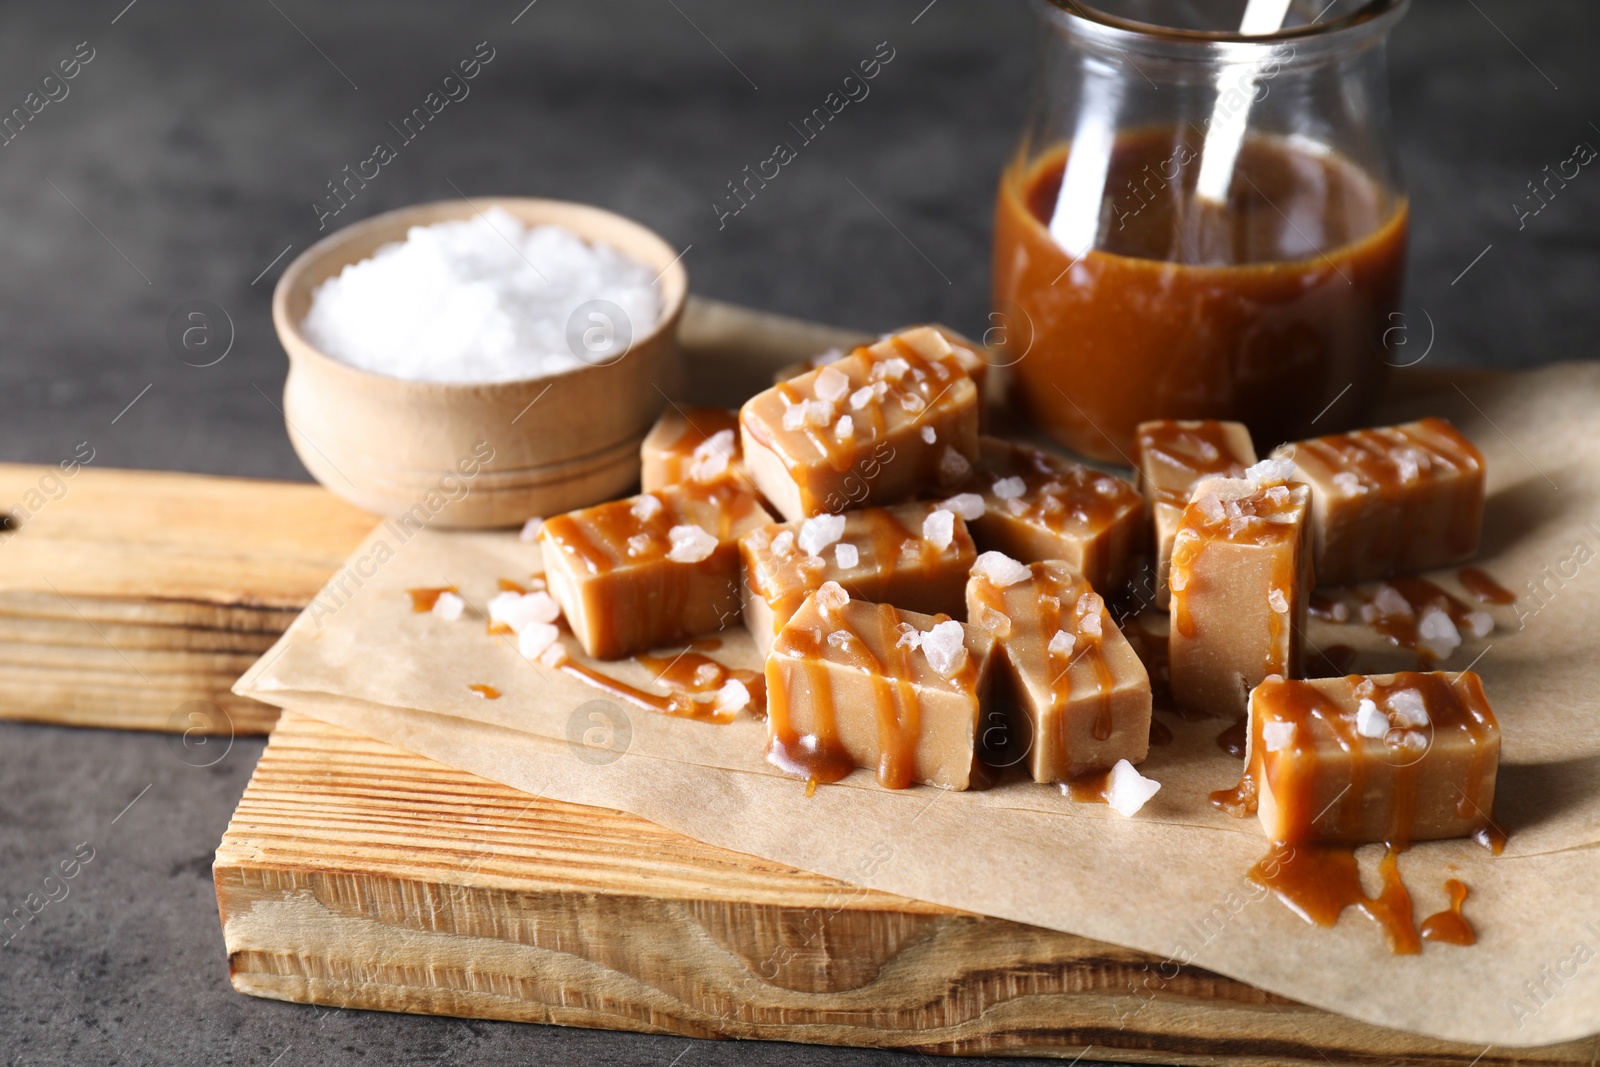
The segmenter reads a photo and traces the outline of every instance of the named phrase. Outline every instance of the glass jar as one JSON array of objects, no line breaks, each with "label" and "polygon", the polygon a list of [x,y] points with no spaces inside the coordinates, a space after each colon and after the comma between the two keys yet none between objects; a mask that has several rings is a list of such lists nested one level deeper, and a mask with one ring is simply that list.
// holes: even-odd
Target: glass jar
[{"label": "glass jar", "polygon": [[1385,43],[1409,0],[1294,0],[1280,32],[1246,37],[1238,29],[1246,4],[1224,0],[1032,0],[1040,21],[1040,56],[1032,114],[1016,155],[1002,175],[995,226],[994,303],[1019,405],[1046,434],[1089,458],[1130,465],[1135,425],[1154,418],[1230,418],[1248,423],[1261,454],[1279,443],[1352,423],[1364,414],[1384,381],[1383,338],[1401,304],[1409,216],[1390,131]]}]

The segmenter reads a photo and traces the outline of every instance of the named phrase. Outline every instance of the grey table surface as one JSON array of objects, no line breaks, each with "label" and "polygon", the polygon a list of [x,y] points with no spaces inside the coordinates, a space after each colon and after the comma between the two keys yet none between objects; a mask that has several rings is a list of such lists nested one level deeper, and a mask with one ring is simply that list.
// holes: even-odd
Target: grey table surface
[{"label": "grey table surface", "polygon": [[[986,310],[991,202],[997,171],[1016,137],[1027,94],[1031,16],[1017,0],[892,0],[761,5],[722,0],[528,0],[464,3],[108,0],[0,8],[0,113],[9,113],[62,57],[93,52],[75,80],[0,150],[0,461],[55,462],[89,440],[98,464],[304,479],[274,405],[286,369],[267,311],[277,271],[319,235],[314,200],[483,41],[494,53],[466,98],[448,106],[330,224],[423,200],[496,192],[588,200],[640,218],[681,247],[698,293],[864,329],[929,318],[979,330]],[[229,988],[210,875],[211,855],[262,746],[242,739],[214,767],[193,769],[165,737],[0,724],[0,913],[19,905],[58,861],[86,841],[94,859],[18,936],[0,935],[0,1064],[304,1064],[346,1062],[591,1062],[660,1065],[912,1062],[912,1054],[727,1043],[321,1009],[242,998]],[[1395,116],[1415,208],[1407,317],[1433,323],[1432,363],[1520,366],[1593,356],[1600,329],[1600,177],[1585,171],[1520,228],[1515,203],[1581,140],[1600,146],[1600,7],[1582,3],[1420,0],[1393,38]],[[859,61],[886,40],[896,55],[864,100],[850,108],[739,215],[720,227],[713,203],[747,163],[755,163]],[[226,359],[202,369],[176,359],[166,337],[172,309],[197,298],[223,307],[236,333]]]}]

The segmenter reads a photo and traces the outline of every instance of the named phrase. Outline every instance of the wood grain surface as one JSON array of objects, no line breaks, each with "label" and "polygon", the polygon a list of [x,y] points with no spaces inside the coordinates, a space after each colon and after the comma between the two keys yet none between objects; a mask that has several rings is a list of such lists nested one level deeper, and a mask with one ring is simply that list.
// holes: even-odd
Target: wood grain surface
[{"label": "wood grain surface", "polygon": [[1600,1040],[1529,1050],[1484,1049],[1416,1037],[1333,1016],[1200,969],[1173,967],[1147,955],[1090,940],[895,897],[696,842],[629,815],[534,797],[291,711],[284,712],[217,852],[214,872],[232,982],[244,994],[332,1006],[514,1020],[705,1037],[759,1038],[957,1054],[1035,1055],[1180,1064],[1594,1064]]},{"label": "wood grain surface", "polygon": [[315,485],[96,468],[90,463],[68,472],[54,467],[0,465],[0,498],[9,517],[0,537],[0,718],[134,729],[254,734],[269,732],[277,709],[232,695],[232,682],[274,642],[376,520]]}]

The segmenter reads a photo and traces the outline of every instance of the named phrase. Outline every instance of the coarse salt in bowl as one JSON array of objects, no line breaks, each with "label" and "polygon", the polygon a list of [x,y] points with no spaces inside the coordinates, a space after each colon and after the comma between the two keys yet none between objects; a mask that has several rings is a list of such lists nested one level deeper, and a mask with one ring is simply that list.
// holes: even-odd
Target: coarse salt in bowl
[{"label": "coarse salt in bowl", "polygon": [[621,495],[638,479],[638,447],[677,381],[677,329],[687,294],[688,280],[675,248],[641,225],[597,207],[516,197],[430,203],[377,216],[336,232],[296,258],[279,281],[273,298],[274,323],[291,362],[283,402],[290,439],[308,470],[330,490],[403,526],[488,527],[521,524],[530,514],[554,514]]},{"label": "coarse salt in bowl", "polygon": [[651,267],[607,245],[589,242],[559,225],[526,225],[501,207],[493,206],[469,218],[412,227],[401,241],[384,246],[371,257],[349,265],[317,286],[302,328],[307,339],[327,355],[352,366],[404,379],[455,382],[495,382],[546,376],[612,360],[627,348],[637,323],[648,329],[659,317],[661,304]]}]

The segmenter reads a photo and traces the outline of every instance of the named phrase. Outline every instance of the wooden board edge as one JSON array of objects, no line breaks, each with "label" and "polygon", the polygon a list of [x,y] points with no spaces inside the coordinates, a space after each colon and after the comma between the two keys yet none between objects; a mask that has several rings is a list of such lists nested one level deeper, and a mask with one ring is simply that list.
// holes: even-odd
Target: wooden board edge
[{"label": "wooden board edge", "polygon": [[[632,876],[625,892],[596,888],[593,869],[579,877],[537,848],[517,851],[526,877],[509,877],[505,865],[481,872],[461,834],[490,800],[515,813],[541,802],[505,787],[288,711],[256,771],[218,853],[214,874],[232,983],[242,993],[327,1006],[525,1021],[657,1033],[894,1048],[930,1053],[1059,1056],[1179,1064],[1409,1064],[1441,1067],[1595,1063],[1600,1038],[1541,1049],[1486,1049],[1419,1037],[1336,1016],[1194,967],[1152,982],[1161,961],[1131,950],[992,918],[911,907],[889,895],[854,889],[848,904],[820,915],[804,872],[796,872],[799,907],[762,892],[694,895]],[[423,810],[403,783],[408,778],[442,794],[457,791],[471,811]],[[549,801],[563,817],[634,824],[629,815]],[[716,849],[718,864],[761,862]],[[694,841],[680,851],[692,862],[711,848]],[[354,847],[347,834],[373,834],[371,850]],[[445,862],[409,862],[427,849]]]}]

